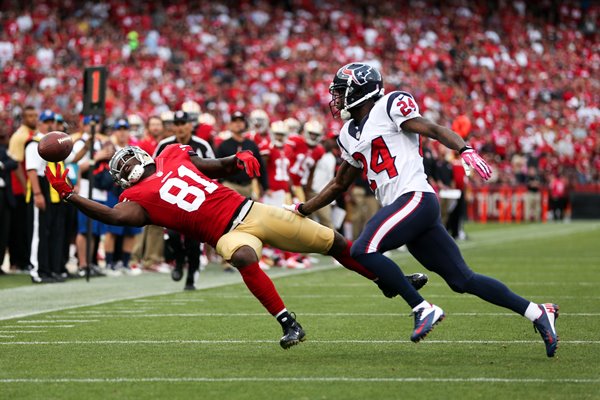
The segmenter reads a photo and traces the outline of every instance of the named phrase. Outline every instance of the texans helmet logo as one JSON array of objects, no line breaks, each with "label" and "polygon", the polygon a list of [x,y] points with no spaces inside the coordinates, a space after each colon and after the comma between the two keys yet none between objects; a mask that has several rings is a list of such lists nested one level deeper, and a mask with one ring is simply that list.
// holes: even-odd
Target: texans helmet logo
[{"label": "texans helmet logo", "polygon": [[368,80],[369,75],[373,74],[370,80],[381,80],[379,73],[376,69],[366,64],[353,63],[341,68],[338,73],[338,77],[342,79],[348,79],[348,77],[351,77],[354,83],[358,85],[364,85]]}]

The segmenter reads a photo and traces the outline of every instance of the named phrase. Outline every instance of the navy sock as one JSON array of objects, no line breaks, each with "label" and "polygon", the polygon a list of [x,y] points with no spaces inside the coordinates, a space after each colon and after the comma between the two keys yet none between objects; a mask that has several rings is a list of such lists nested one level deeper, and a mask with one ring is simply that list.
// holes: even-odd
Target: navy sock
[{"label": "navy sock", "polygon": [[122,258],[123,266],[128,269],[130,260],[131,256],[131,253],[127,252],[123,252],[122,254]]},{"label": "navy sock", "polygon": [[466,292],[477,296],[484,300],[496,305],[507,308],[523,316],[530,303],[530,301],[525,299],[511,291],[505,284],[495,279],[479,274],[474,274],[472,278],[469,279],[465,287]]},{"label": "navy sock", "polygon": [[114,259],[113,261],[114,253],[112,252],[106,252],[105,255],[106,268],[113,268],[113,267]]},{"label": "navy sock", "polygon": [[389,287],[397,290],[400,295],[408,304],[412,309],[425,300],[406,278],[400,267],[391,260],[380,253],[369,253],[356,256],[355,259],[361,264],[377,275],[382,283]]}]

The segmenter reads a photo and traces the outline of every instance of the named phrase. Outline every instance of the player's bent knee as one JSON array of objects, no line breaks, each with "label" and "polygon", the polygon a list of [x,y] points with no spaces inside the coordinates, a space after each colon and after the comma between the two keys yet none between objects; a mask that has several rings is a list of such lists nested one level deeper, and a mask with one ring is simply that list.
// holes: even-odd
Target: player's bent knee
[{"label": "player's bent knee", "polygon": [[343,253],[346,248],[348,244],[347,240],[338,232],[335,232],[334,237],[333,243],[331,247],[328,252],[329,255],[333,255],[334,256]]},{"label": "player's bent knee", "polygon": [[354,242],[350,250],[350,254],[352,258],[356,258],[365,254],[366,254],[366,247],[364,244],[357,241],[358,242]]},{"label": "player's bent knee", "polygon": [[227,261],[229,261],[233,266],[237,268],[241,268],[248,265],[259,261],[256,253],[252,247],[248,246],[242,246],[235,251],[232,255],[231,259]]}]

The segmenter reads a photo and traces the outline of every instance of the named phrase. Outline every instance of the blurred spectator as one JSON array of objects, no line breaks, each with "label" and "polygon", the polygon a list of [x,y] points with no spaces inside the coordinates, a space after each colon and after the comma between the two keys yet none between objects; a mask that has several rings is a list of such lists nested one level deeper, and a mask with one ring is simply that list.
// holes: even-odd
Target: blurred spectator
[{"label": "blurred spectator", "polygon": [[[76,179],[78,194],[105,205],[108,196],[107,191],[114,184],[108,168],[108,162],[114,153],[114,147],[100,131],[95,133],[93,142],[94,150],[94,157],[92,162],[86,147],[91,146],[91,123],[99,124],[100,120],[96,117],[86,116],[81,120],[81,130],[72,136],[78,138],[73,145],[73,151],[79,152],[83,150],[83,155],[77,163],[77,170],[78,174]],[[88,216],[77,210],[77,235],[75,242],[77,249],[77,259],[79,267],[79,275],[83,276],[88,265],[88,245],[87,241],[88,229]],[[106,225],[92,219],[89,224],[92,238],[90,253],[92,257],[89,261],[90,275],[96,276],[105,274],[98,268],[98,249],[101,237],[106,231]],[[92,186],[90,188],[90,174]]]},{"label": "blurred spectator", "polygon": [[524,220],[528,222],[531,221],[539,221],[541,218],[541,192],[540,192],[542,185],[541,177],[535,166],[529,166],[523,183],[527,186],[527,193],[525,194],[524,205]]},{"label": "blurred spectator", "polygon": [[[131,256],[136,240],[136,236],[142,233],[142,228],[136,227],[129,227],[110,225],[106,225],[106,231],[104,239],[104,244],[106,267],[106,273],[111,276],[116,276],[126,273],[132,275],[138,275],[143,271],[136,265],[129,266]],[[114,123],[110,138],[116,152],[117,151],[133,144],[133,138],[131,132],[131,127],[127,119],[121,118]],[[122,191],[118,185],[114,184],[107,191],[106,206],[111,207],[117,204]]]},{"label": "blurred spectator", "polygon": [[153,155],[159,142],[165,138],[165,132],[163,122],[160,117],[156,116],[152,116],[148,118],[146,133],[142,140],[138,144],[138,146],[148,153]]},{"label": "blurred spectator", "polygon": [[[453,238],[463,240],[467,238],[464,228],[464,222],[466,219],[467,206],[466,195],[466,185],[467,177],[460,157],[453,154],[450,162],[452,167],[452,176],[453,182],[452,187],[461,193],[455,201],[454,205],[450,210],[446,224],[446,228]],[[462,131],[461,135],[465,133]]]},{"label": "blurred spectator", "polygon": [[11,267],[24,271],[28,269],[29,263],[29,248],[27,230],[27,224],[23,222],[27,220],[27,208],[25,196],[25,191],[27,187],[27,177],[25,171],[25,145],[34,135],[37,127],[38,113],[34,107],[30,106],[26,106],[23,111],[22,118],[22,125],[10,136],[8,151],[10,157],[19,163],[19,167],[11,172],[11,183],[15,204],[11,219],[9,245],[10,261]]},{"label": "blurred spectator", "polygon": [[[133,257],[135,261],[141,263],[142,268],[147,268],[153,270],[165,270],[164,259],[164,231],[162,227],[152,225],[148,225],[143,228],[142,234],[138,236],[136,244],[133,251]],[[149,154],[154,154],[158,143],[164,139],[164,129],[163,122],[159,116],[152,116],[148,119],[146,135],[139,143],[139,147]]]},{"label": "blurred spectator", "polygon": [[[307,156],[304,161],[304,175],[302,181],[303,187],[307,200],[316,196],[335,176],[336,159],[332,152],[334,146],[338,147],[336,143],[329,140],[325,140],[326,143],[321,144],[324,134],[324,128],[319,122],[312,120],[306,123],[304,127],[305,133],[305,139],[308,146]],[[321,224],[330,228],[339,228],[334,226],[332,218],[332,205],[331,204],[322,208],[311,215]]]},{"label": "blurred spectator", "polygon": [[64,163],[45,162],[37,152],[39,140],[54,127],[55,113],[47,109],[40,114],[37,133],[25,144],[25,164],[30,185],[27,195],[28,206],[28,223],[30,251],[30,274],[33,283],[40,283],[63,282],[67,277],[64,260],[65,224],[65,206],[58,194],[49,184],[44,173],[46,166],[54,171],[60,166],[64,171]]},{"label": "blurred spectator", "polygon": [[[228,157],[235,154],[240,151],[247,150],[251,151],[258,160],[261,161],[261,181],[264,188],[268,188],[267,175],[263,173],[265,168],[257,144],[252,140],[243,136],[246,129],[246,119],[243,113],[239,111],[235,111],[231,116],[231,120],[229,124],[229,129],[231,133],[231,137],[220,144],[216,151],[216,158]],[[221,182],[228,187],[247,197],[252,197],[252,187],[251,180],[243,170],[236,174],[228,177]]]},{"label": "blurred spectator", "polygon": [[549,202],[550,210],[552,214],[553,220],[558,221],[564,220],[565,216],[565,211],[567,207],[568,203],[568,191],[566,178],[558,174],[554,174],[550,179],[549,185],[550,187],[550,197]]},{"label": "blurred spectator", "polygon": [[352,204],[351,208],[350,219],[352,223],[353,240],[359,236],[367,222],[380,208],[379,202],[377,200],[367,181],[363,178],[359,178],[354,183],[351,189],[350,195]]},{"label": "blurred spectator", "polygon": [[[15,206],[15,202],[11,187],[11,182],[10,173],[18,167],[18,163],[7,155],[8,142],[8,133],[0,133],[0,266],[4,265],[3,264],[9,238],[10,230],[11,215]],[[5,272],[0,268],[0,275]]]}]

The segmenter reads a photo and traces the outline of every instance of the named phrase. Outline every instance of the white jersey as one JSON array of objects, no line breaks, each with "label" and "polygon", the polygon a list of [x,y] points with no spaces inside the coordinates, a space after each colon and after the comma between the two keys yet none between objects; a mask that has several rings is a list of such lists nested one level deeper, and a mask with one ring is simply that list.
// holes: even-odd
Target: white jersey
[{"label": "white jersey", "polygon": [[403,131],[400,127],[402,123],[410,119],[420,116],[419,108],[414,98],[407,92],[395,91],[384,96],[377,101],[365,119],[358,124],[351,120],[345,123],[340,132],[338,143],[342,151],[342,158],[354,167],[362,169],[366,176],[376,197],[383,206],[389,205],[403,194],[414,191],[427,192],[435,192],[427,181],[421,154],[419,135],[415,133]]}]

